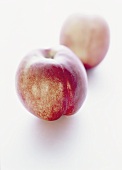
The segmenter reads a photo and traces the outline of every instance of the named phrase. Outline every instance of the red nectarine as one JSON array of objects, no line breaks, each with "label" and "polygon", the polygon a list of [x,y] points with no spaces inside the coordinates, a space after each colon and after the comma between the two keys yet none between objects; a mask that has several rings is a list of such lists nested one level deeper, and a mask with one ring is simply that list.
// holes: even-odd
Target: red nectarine
[{"label": "red nectarine", "polygon": [[28,110],[36,116],[45,120],[55,120],[59,118],[63,115],[71,115],[77,112],[83,103],[86,97],[87,89],[87,79],[86,72],[84,67],[76,55],[68,48],[63,46],[59,46],[58,48],[46,49],[42,49],[36,50],[24,57],[19,65],[16,76],[16,86],[18,95],[21,101]]}]

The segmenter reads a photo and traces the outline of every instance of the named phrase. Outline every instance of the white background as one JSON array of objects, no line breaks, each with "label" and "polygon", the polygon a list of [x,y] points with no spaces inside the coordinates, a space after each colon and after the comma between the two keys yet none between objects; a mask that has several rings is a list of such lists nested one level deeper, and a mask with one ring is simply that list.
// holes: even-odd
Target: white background
[{"label": "white background", "polygon": [[[122,170],[122,0],[104,0],[100,1],[88,0],[33,0],[0,0],[0,134],[1,150],[0,148],[1,170]],[[53,122],[46,122],[35,117],[24,108],[18,99],[15,88],[15,76],[17,67],[22,57],[27,53],[34,49],[46,46],[53,46],[59,43],[58,40],[61,26],[66,17],[75,12],[80,12],[90,14],[100,14],[106,19],[110,27],[111,39],[110,47],[106,57],[100,65],[94,69],[88,72],[88,96],[83,106],[78,113],[70,117],[65,117]]]}]

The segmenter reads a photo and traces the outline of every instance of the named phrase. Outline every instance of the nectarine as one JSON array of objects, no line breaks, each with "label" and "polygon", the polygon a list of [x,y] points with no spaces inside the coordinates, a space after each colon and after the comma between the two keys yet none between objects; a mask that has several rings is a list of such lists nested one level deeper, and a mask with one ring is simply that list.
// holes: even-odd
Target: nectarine
[{"label": "nectarine", "polygon": [[60,36],[60,44],[64,45],[70,48],[80,59],[83,63],[86,68],[86,69],[91,68],[97,65],[102,61],[105,56],[107,52],[109,47],[110,35],[109,27],[105,19],[99,16],[91,15],[74,14],[70,16],[64,21],[64,22],[61,29]]},{"label": "nectarine", "polygon": [[83,65],[73,52],[68,48],[63,46],[59,46],[59,47],[47,49],[41,49],[33,51],[23,58],[19,65],[16,76],[16,86],[18,95],[25,108],[36,116],[45,120],[49,120],[50,121],[55,120],[59,118],[63,115],[71,115],[77,112],[80,108],[84,101],[86,97],[87,91],[87,77],[85,69]]}]

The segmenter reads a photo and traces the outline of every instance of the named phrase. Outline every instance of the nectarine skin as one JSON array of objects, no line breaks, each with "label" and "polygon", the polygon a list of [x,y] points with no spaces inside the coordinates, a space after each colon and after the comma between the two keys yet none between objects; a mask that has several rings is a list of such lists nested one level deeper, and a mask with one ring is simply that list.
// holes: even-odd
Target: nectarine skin
[{"label": "nectarine skin", "polygon": [[49,120],[50,121],[55,120],[59,118],[63,115],[71,115],[77,112],[83,103],[86,97],[87,91],[87,79],[86,72],[83,66],[80,61],[73,52],[64,46],[61,46],[57,49],[47,49],[43,50],[43,49],[36,50],[24,57],[19,65],[16,76],[16,86],[18,95],[21,101],[28,111],[32,112],[36,116],[45,120]]},{"label": "nectarine skin", "polygon": [[96,66],[102,61],[106,54],[108,50],[110,41],[110,32],[109,27],[105,19],[100,16],[92,15],[85,15],[78,13],[80,14],[74,14],[68,17],[63,24],[61,29],[60,36],[60,44],[64,45],[70,48],[80,59],[83,63],[86,69],[88,69]]}]

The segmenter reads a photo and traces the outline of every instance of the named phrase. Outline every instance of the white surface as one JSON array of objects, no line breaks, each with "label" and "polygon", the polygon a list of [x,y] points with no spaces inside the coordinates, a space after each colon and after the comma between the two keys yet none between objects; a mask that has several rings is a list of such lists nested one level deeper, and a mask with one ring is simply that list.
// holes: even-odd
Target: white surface
[{"label": "white surface", "polygon": [[[0,151],[1,155],[1,170],[84,170],[122,170],[122,103],[121,105],[122,99],[122,44],[122,1],[114,0],[97,1],[89,0],[63,0],[60,1],[56,0],[0,0],[0,135],[1,147]],[[40,48],[44,46],[52,46],[58,43],[59,32],[64,19],[70,14],[75,12],[91,13],[99,14],[106,18],[111,30],[111,42],[109,50],[105,59],[100,65],[88,73],[89,86],[87,99],[80,111],[76,114],[68,118],[64,117],[54,122],[47,122],[39,119],[28,113],[18,100],[15,89],[15,75],[17,67],[22,57],[27,53],[36,48]]]}]

